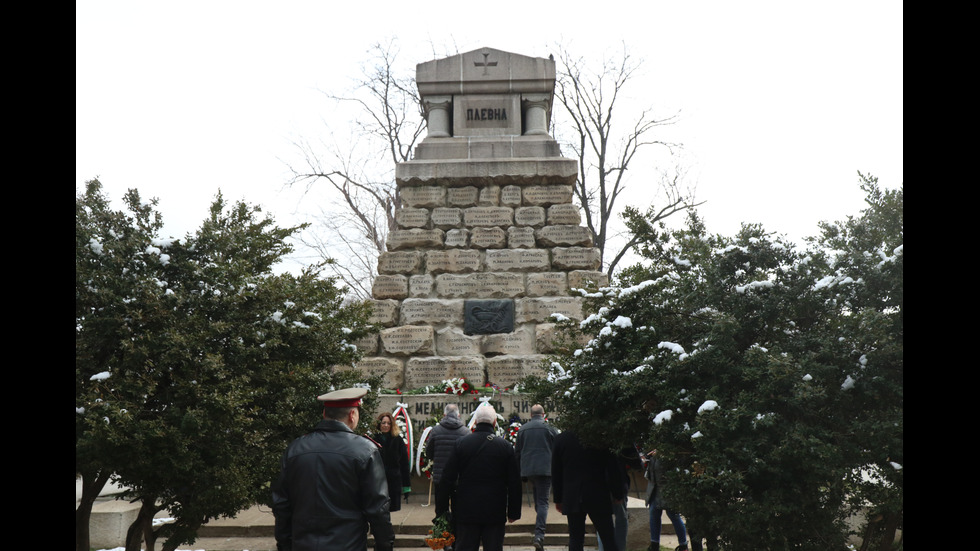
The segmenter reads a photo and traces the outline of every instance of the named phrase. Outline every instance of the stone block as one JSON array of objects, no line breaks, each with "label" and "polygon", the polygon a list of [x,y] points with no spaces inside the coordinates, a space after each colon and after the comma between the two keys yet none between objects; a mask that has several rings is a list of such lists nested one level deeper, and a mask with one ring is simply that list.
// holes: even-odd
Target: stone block
[{"label": "stone block", "polygon": [[89,523],[90,539],[90,545],[96,549],[110,549],[125,546],[128,528],[136,520],[141,505],[137,503],[130,503],[126,501],[97,501],[93,506]]},{"label": "stone block", "polygon": [[568,278],[565,272],[546,272],[544,273],[530,273],[527,277],[527,295],[531,297],[552,296],[563,296],[567,295],[569,290]]},{"label": "stone block", "polygon": [[466,227],[511,227],[514,223],[514,209],[507,207],[471,207],[463,210],[463,222]]},{"label": "stone block", "polygon": [[399,306],[400,303],[396,300],[368,300],[367,302],[371,309],[371,313],[368,319],[368,323],[386,326],[393,326],[397,323]]},{"label": "stone block", "polygon": [[464,377],[473,384],[482,385],[485,377],[484,370],[484,358],[477,356],[432,356],[430,357],[413,357],[408,359],[405,369],[405,375],[408,388],[416,388],[439,385],[443,380],[458,377]]},{"label": "stone block", "polygon": [[547,225],[579,225],[581,221],[580,211],[577,205],[569,203],[558,204],[548,207],[547,212]]},{"label": "stone block", "polygon": [[363,357],[356,365],[356,369],[368,375],[380,375],[384,381],[385,388],[400,388],[405,385],[404,362],[402,359],[389,357]]},{"label": "stone block", "polygon": [[427,251],[425,254],[425,260],[426,272],[431,274],[448,273],[463,273],[479,271],[482,266],[481,254],[478,250],[468,249],[448,249],[450,250]]},{"label": "stone block", "polygon": [[534,233],[534,228],[526,226],[512,226],[507,229],[507,247],[512,249],[521,248],[534,248],[536,244]]},{"label": "stone block", "polygon": [[445,206],[446,202],[447,189],[441,185],[431,186],[419,185],[421,186],[404,186],[399,189],[399,193],[403,204],[403,208],[433,208]]},{"label": "stone block", "polygon": [[418,251],[385,251],[379,256],[378,265],[378,270],[379,274],[407,274],[418,273],[422,266],[422,253]]},{"label": "stone block", "polygon": [[479,191],[478,206],[491,207],[500,206],[501,186],[494,184],[488,185],[482,186]]},{"label": "stone block", "polygon": [[579,297],[527,297],[516,300],[515,309],[516,307],[515,318],[516,323],[531,323],[554,322],[553,313],[575,320],[583,320],[583,299]]},{"label": "stone block", "polygon": [[500,205],[514,208],[515,207],[520,207],[522,199],[521,186],[510,185],[502,188],[500,198]]},{"label": "stone block", "polygon": [[556,247],[551,250],[552,254],[552,265],[553,269],[562,270],[597,270],[600,266],[600,259],[599,250],[595,248],[583,247]]},{"label": "stone block", "polygon": [[533,325],[526,324],[521,326],[516,327],[514,331],[509,333],[495,334],[489,334],[484,336],[481,348],[481,352],[486,355],[526,355],[535,353],[535,337]]},{"label": "stone block", "polygon": [[403,249],[418,248],[442,248],[445,234],[443,230],[437,229],[410,229],[408,230],[394,230],[390,232],[387,238],[386,244],[388,251],[394,251]]},{"label": "stone block", "polygon": [[429,297],[433,292],[435,280],[433,274],[422,274],[420,275],[414,275],[409,277],[408,288],[408,296],[415,298],[422,298]]},{"label": "stone block", "polygon": [[544,376],[546,371],[544,362],[548,359],[545,355],[532,354],[519,356],[504,355],[487,358],[486,363],[487,378],[491,382],[503,387],[512,387],[521,379],[530,375]]},{"label": "stone block", "polygon": [[542,207],[534,206],[519,207],[515,209],[514,214],[515,224],[519,226],[527,226],[540,227],[545,225],[546,221],[546,210]]},{"label": "stone block", "polygon": [[408,298],[402,302],[400,310],[400,324],[405,325],[415,325],[419,324],[436,325],[451,324],[460,325],[463,321],[463,299],[428,299]]},{"label": "stone block", "polygon": [[556,204],[571,203],[573,194],[572,185],[533,185],[523,188],[523,202],[525,205],[540,206],[550,206]]},{"label": "stone block", "polygon": [[453,136],[465,137],[470,136],[517,136],[521,134],[522,123],[521,118],[520,98],[518,94],[471,94],[454,96],[453,107]]},{"label": "stone block", "polygon": [[550,269],[550,261],[548,251],[543,249],[503,249],[499,250],[487,250],[486,255],[486,264],[489,271],[499,272],[524,271],[541,271]]},{"label": "stone block", "polygon": [[568,285],[570,289],[589,289],[593,283],[596,288],[609,287],[609,278],[607,274],[601,271],[589,270],[573,270],[568,273]]},{"label": "stone block", "polygon": [[398,227],[402,229],[419,228],[423,228],[427,226],[429,219],[429,209],[419,208],[402,208],[395,211],[395,220]]},{"label": "stone block", "polygon": [[462,224],[462,209],[455,207],[439,207],[431,210],[431,221],[436,228],[442,229],[459,228]]},{"label": "stone block", "polygon": [[456,327],[446,327],[436,332],[436,353],[440,356],[477,356],[481,354],[481,344],[483,337],[479,335],[467,335],[460,329]]},{"label": "stone block", "polygon": [[523,276],[515,273],[489,273],[461,274],[443,274],[436,276],[436,296],[447,298],[511,298],[524,295],[525,289]]},{"label": "stone block", "polygon": [[447,200],[449,206],[454,207],[465,207],[476,206],[479,195],[479,190],[474,186],[449,188],[447,192],[448,193]]},{"label": "stone block", "polygon": [[590,247],[592,244],[592,236],[588,228],[582,226],[568,225],[560,225],[558,226],[546,226],[535,231],[535,235],[538,246],[550,248],[557,247]]},{"label": "stone block", "polygon": [[429,355],[433,353],[434,341],[434,332],[432,327],[426,326],[406,325],[381,330],[380,336],[383,349],[386,353],[394,355]]},{"label": "stone block", "polygon": [[479,249],[484,249],[505,248],[507,241],[507,234],[504,229],[497,227],[476,227],[470,230],[470,246]]},{"label": "stone block", "polygon": [[469,246],[469,241],[470,231],[465,229],[452,229],[446,231],[444,247],[451,248],[465,248]]},{"label": "stone block", "polygon": [[377,354],[379,345],[379,335],[376,333],[374,334],[367,335],[357,340],[353,344],[356,346],[357,350],[363,354],[370,355]]},{"label": "stone block", "polygon": [[404,275],[386,275],[382,274],[375,277],[372,288],[372,297],[379,300],[384,299],[405,299],[408,295],[408,278]]}]

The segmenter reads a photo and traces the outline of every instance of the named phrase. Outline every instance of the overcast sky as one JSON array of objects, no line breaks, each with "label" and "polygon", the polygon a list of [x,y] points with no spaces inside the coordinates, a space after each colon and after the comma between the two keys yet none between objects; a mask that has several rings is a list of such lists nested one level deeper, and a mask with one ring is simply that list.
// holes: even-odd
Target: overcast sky
[{"label": "overcast sky", "polygon": [[[546,58],[560,41],[584,57],[620,51],[624,42],[632,55],[643,60],[643,71],[630,90],[632,97],[664,115],[681,112],[668,137],[684,144],[682,159],[704,205],[699,209],[711,232],[733,234],[742,222],[754,222],[795,239],[815,233],[818,220],[838,220],[863,208],[856,171],[877,175],[883,187],[896,188],[903,183],[903,4],[894,0],[801,2],[659,1],[434,3],[365,1],[357,2],[300,1],[270,2],[207,0],[158,3],[106,0],[76,2],[76,193],[87,179],[98,177],[113,200],[134,186],[145,196],[159,198],[169,234],[181,235],[198,227],[219,188],[228,199],[260,204],[286,225],[315,210],[315,197],[281,189],[298,154],[294,142],[347,133],[323,93],[346,91],[373,43],[396,37],[400,50],[397,60],[408,69],[448,50],[463,52],[486,47]],[[657,171],[655,165],[632,166],[631,202],[641,205]]]}]

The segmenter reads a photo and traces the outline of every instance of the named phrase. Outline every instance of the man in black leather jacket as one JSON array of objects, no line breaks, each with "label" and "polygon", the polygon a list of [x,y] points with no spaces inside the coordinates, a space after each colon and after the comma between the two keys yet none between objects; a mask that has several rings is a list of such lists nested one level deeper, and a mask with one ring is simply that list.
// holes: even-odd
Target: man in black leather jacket
[{"label": "man in black leather jacket", "polygon": [[374,534],[377,550],[389,551],[393,546],[394,534],[390,519],[388,490],[382,457],[376,442],[352,432],[358,424],[360,399],[367,393],[367,389],[344,389],[317,397],[324,405],[324,417],[312,432],[294,440],[283,455],[281,475],[273,485],[273,511],[275,518],[275,534],[278,551],[304,551],[318,549],[362,551],[367,548],[368,526]]}]

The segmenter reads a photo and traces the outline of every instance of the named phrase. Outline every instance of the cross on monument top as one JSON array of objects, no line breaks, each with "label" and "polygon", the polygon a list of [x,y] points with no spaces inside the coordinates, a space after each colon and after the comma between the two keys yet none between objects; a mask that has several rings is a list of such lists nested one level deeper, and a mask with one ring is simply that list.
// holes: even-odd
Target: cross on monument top
[{"label": "cross on monument top", "polygon": [[483,62],[474,61],[474,66],[479,67],[483,66],[483,75],[485,76],[489,75],[488,67],[495,66],[497,65],[497,61],[488,61],[490,54],[487,50],[482,52],[483,58]]}]

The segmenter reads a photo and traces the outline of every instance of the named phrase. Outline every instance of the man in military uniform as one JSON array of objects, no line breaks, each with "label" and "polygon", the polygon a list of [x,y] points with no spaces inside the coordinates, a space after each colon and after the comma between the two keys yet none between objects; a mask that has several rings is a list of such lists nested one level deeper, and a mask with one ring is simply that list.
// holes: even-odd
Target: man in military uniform
[{"label": "man in military uniform", "polygon": [[328,393],[317,397],[324,405],[324,417],[312,432],[294,440],[283,455],[281,474],[273,486],[273,511],[275,518],[275,537],[279,551],[302,551],[320,549],[362,551],[367,548],[368,526],[374,535],[377,550],[390,550],[395,539],[390,519],[387,481],[379,448],[376,442],[352,432],[359,422],[359,407],[367,389],[351,388]]}]

